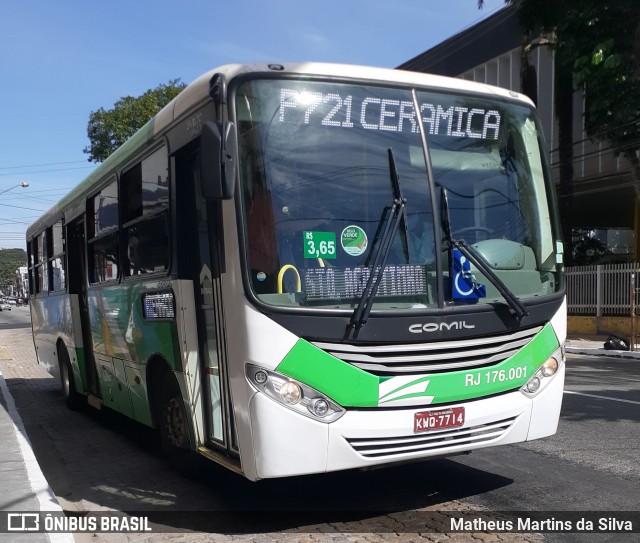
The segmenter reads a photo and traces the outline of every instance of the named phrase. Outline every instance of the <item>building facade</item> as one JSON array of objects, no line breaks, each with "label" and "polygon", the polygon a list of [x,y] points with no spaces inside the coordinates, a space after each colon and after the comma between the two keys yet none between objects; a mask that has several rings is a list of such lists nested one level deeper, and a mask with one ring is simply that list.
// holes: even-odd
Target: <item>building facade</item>
[{"label": "building facade", "polygon": [[16,291],[15,296],[22,298],[28,298],[29,294],[28,272],[28,268],[25,266],[17,269],[16,272]]},{"label": "building facade", "polygon": [[480,22],[402,64],[397,68],[450,76],[498,86],[528,95],[536,104],[550,154],[549,159],[552,173],[557,189],[565,235],[571,235],[571,253],[566,260],[571,264],[634,262],[640,260],[640,206],[631,164],[623,156],[618,156],[607,143],[593,141],[587,135],[583,125],[584,96],[581,91],[573,92],[572,123],[570,137],[572,174],[567,182],[566,176],[561,180],[559,145],[559,128],[555,95],[555,74],[553,40],[544,36],[526,37],[520,29],[517,13],[513,6],[508,6]]}]

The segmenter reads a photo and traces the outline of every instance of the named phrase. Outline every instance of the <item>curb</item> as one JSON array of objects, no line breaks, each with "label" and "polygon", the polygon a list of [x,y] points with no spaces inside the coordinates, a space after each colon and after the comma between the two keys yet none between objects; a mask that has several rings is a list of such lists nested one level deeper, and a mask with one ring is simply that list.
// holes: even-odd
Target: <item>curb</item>
[{"label": "curb", "polygon": [[[39,506],[39,511],[50,512],[64,512],[40,468],[27,435],[24,425],[17,409],[13,397],[10,392],[1,371],[0,372],[0,393],[4,398],[9,416],[11,420],[20,451],[22,455],[30,486]],[[50,543],[75,543],[74,535],[65,533],[46,533]]]},{"label": "curb", "polygon": [[575,346],[566,346],[565,349],[567,353],[574,354],[578,354],[590,356],[610,357],[614,358],[635,359],[640,360],[640,352],[636,351],[609,350],[602,348],[595,348]]}]

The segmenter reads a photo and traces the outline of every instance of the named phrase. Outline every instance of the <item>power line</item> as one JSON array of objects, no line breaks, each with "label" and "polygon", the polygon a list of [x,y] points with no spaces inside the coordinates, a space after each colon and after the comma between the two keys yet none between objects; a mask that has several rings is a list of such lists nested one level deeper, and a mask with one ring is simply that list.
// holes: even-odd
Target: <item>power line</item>
[{"label": "power line", "polygon": [[[594,156],[601,155],[607,154],[605,153],[622,151],[632,149],[635,147],[640,146],[640,138],[622,147],[618,148],[610,144],[602,148],[594,149],[572,157],[572,162],[576,162],[587,159]],[[562,163],[561,159],[550,164],[550,168],[558,168]],[[576,143],[576,145],[580,145],[580,143]]]},{"label": "power line", "polygon": [[[621,124],[607,128],[604,128],[600,131],[589,134],[583,139],[574,141],[573,143],[576,144],[594,140],[595,139],[599,139],[603,136],[610,132],[620,130],[624,128],[628,127],[632,125],[640,125],[640,114]],[[581,131],[586,133],[587,132],[585,127],[581,127]],[[555,151],[557,148],[554,148]]]},{"label": "power line", "polygon": [[[64,192],[65,193],[71,190],[74,187],[61,187],[59,188],[49,189],[33,190],[32,191],[30,187],[28,193],[30,195],[36,193]],[[18,193],[11,194],[7,194],[6,196],[3,196],[3,199],[7,199],[24,198],[24,196],[18,196]]]},{"label": "power line", "polygon": [[33,197],[29,198],[29,202],[42,203],[50,207],[51,206],[59,201],[58,199],[49,199],[36,197]]},{"label": "power line", "polygon": [[30,223],[34,221],[29,222],[23,221],[17,221],[10,219],[6,219],[2,218],[4,219],[0,219],[0,225],[5,226],[8,224],[25,225],[29,225]]},{"label": "power line", "polygon": [[0,203],[0,206],[12,208],[17,209],[21,209],[35,211],[42,213],[47,210],[18,206]]},{"label": "power line", "polygon": [[33,171],[14,172],[8,173],[0,173],[0,176],[10,176],[27,175],[31,175],[35,174],[55,172],[76,170],[94,168],[97,166],[85,166],[83,167],[54,169]]},{"label": "power line", "polygon": [[81,163],[85,163],[88,161],[67,161],[63,162],[56,162],[52,163],[34,164],[27,165],[11,166],[6,166],[0,167],[0,170],[16,169],[23,168],[30,168],[50,166]]}]

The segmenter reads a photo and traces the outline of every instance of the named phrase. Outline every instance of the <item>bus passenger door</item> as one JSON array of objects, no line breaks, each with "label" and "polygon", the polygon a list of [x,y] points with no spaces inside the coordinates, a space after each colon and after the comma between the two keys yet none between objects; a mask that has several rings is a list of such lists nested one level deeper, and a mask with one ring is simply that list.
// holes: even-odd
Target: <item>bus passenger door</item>
[{"label": "bus passenger door", "polygon": [[219,221],[220,215],[218,202],[208,202],[203,199],[200,182],[200,164],[198,148],[187,151],[178,152],[175,156],[177,215],[177,237],[180,241],[177,248],[179,275],[193,279],[199,347],[199,355],[203,378],[207,446],[227,457],[238,457],[238,446],[230,400],[227,372],[226,353],[219,258],[217,241],[220,230]]},{"label": "bus passenger door", "polygon": [[79,324],[81,331],[83,347],[84,369],[88,392],[96,397],[100,397],[96,366],[93,349],[87,297],[87,274],[85,244],[85,221],[84,216],[67,225],[68,269],[69,293],[76,296],[78,301]]}]

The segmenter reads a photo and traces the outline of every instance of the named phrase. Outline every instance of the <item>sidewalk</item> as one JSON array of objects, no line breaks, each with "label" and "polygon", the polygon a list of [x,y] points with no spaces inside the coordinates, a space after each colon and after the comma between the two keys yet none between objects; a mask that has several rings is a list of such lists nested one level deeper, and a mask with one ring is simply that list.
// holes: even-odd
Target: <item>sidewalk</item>
[{"label": "sidewalk", "polygon": [[604,343],[609,336],[603,335],[594,336],[586,335],[582,336],[576,335],[569,335],[566,342],[566,352],[572,354],[577,354],[599,356],[613,357],[631,359],[640,359],[640,351],[633,351],[611,350],[604,349]]},{"label": "sidewalk", "polygon": [[[41,470],[33,451],[20,415],[0,369],[0,512],[8,514],[0,516],[0,542],[5,543],[35,542],[40,543],[74,543],[74,538],[69,534],[23,533],[18,531],[8,532],[8,527],[16,527],[22,519],[17,516],[11,517],[11,524],[9,524],[9,513],[63,512]],[[8,360],[12,358],[11,348],[0,342],[0,360]],[[33,525],[33,518],[24,520],[27,525]]]}]

